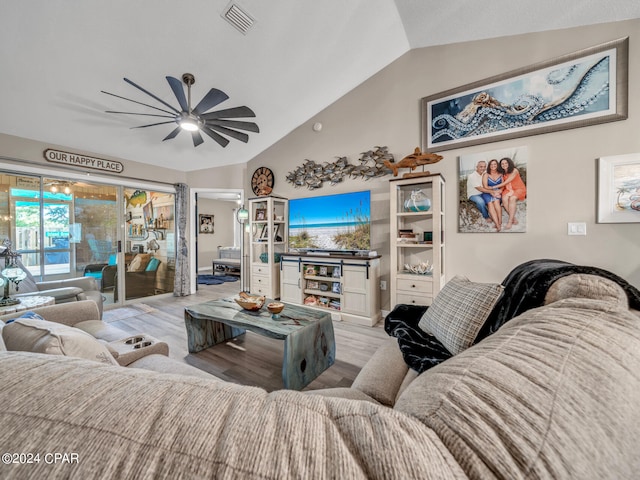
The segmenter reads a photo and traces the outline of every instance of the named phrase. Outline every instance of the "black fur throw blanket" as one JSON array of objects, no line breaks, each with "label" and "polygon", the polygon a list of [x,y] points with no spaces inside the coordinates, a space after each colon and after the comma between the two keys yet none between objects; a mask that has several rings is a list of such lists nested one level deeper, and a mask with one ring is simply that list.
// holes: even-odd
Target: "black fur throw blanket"
[{"label": "black fur throw blanket", "polygon": [[[478,342],[495,332],[507,321],[530,309],[542,306],[548,289],[555,281],[565,276],[577,273],[597,275],[612,280],[622,287],[628,296],[631,308],[640,310],[640,291],[618,276],[608,271],[595,267],[575,265],[564,261],[545,259],[539,259],[523,263],[512,270],[503,281],[504,291],[480,331],[474,343]],[[447,349],[434,337],[421,330],[417,325],[428,307],[399,304],[385,319],[385,331],[391,336],[396,337],[405,361],[410,367],[420,373],[451,357]]]}]

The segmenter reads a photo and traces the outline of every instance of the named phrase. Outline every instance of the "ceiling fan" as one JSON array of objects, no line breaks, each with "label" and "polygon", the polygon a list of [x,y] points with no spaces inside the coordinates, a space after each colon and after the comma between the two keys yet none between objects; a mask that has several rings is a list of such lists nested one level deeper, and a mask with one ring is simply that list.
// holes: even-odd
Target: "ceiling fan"
[{"label": "ceiling fan", "polygon": [[187,87],[187,93],[186,97],[181,81],[168,75],[166,78],[177,100],[181,110],[179,110],[152,93],[128,79],[124,78],[126,82],[143,92],[170,109],[168,110],[117,95],[104,91],[100,92],[154,109],[164,113],[163,115],[159,114],[113,111],[105,111],[110,113],[166,118],[170,120],[139,126],[131,128],[145,128],[159,125],[175,123],[179,125],[165,137],[163,141],[175,138],[182,129],[191,132],[194,148],[203,143],[201,132],[203,132],[225,148],[230,141],[225,136],[237,139],[245,143],[249,141],[249,135],[238,130],[259,133],[259,128],[255,123],[228,119],[248,117],[255,117],[254,112],[246,106],[236,107],[206,113],[211,109],[229,98],[225,93],[220,90],[212,88],[193,109],[191,105],[191,87],[195,82],[194,75],[185,72],[182,76],[182,81]]}]

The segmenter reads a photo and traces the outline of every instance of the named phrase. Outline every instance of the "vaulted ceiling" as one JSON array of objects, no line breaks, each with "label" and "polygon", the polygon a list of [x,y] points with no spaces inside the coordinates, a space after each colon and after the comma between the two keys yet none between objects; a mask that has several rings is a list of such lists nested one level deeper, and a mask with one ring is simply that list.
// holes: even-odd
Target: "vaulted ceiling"
[{"label": "vaulted ceiling", "polygon": [[[255,21],[246,33],[241,33],[222,17],[230,0],[189,0],[180,2],[164,0],[85,0],[79,3],[60,0],[35,0],[23,2],[2,2],[0,17],[0,132],[103,155],[188,171],[248,161],[410,49],[487,38],[636,18],[640,18],[639,0],[457,0],[446,2],[431,0],[240,0],[233,2]],[[122,80],[126,77],[172,105],[179,106],[165,76],[180,78],[186,71],[195,75],[196,82],[191,91],[195,104],[214,86],[231,97],[215,109],[247,105],[254,111],[261,133],[250,133],[246,144],[233,139],[225,149],[204,135],[204,143],[196,148],[186,131],[172,140],[162,141],[176,126],[168,125],[131,129],[161,119],[104,113],[107,109],[157,114],[149,108],[103,94],[101,90],[155,106],[163,106]]]}]

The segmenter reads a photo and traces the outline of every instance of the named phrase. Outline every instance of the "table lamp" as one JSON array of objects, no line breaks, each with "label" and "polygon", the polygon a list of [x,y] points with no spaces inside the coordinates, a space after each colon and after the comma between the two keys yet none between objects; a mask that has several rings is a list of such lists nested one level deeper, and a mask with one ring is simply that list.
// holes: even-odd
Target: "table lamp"
[{"label": "table lamp", "polygon": [[17,262],[17,258],[22,256],[11,248],[11,242],[8,238],[3,241],[4,250],[0,253],[0,257],[4,257],[5,263],[4,269],[0,272],[0,286],[4,287],[4,292],[3,297],[0,301],[0,306],[8,306],[20,303],[20,299],[10,297],[10,287],[11,283],[14,283],[17,291],[19,283],[27,277],[27,275]]}]

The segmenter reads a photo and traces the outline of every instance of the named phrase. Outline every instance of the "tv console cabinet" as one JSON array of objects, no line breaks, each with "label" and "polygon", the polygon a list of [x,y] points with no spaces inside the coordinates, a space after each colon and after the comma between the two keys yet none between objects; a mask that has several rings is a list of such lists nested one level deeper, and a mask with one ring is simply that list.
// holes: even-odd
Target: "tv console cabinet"
[{"label": "tv console cabinet", "polygon": [[380,256],[327,255],[293,253],[284,253],[280,265],[280,299],[284,302],[330,311],[333,319],[372,327],[382,319],[378,286]]}]

